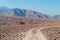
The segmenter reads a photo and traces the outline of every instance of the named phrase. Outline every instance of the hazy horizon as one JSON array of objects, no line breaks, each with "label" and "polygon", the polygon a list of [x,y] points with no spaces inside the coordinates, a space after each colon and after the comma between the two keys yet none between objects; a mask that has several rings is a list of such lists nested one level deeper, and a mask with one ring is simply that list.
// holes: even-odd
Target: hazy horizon
[{"label": "hazy horizon", "polygon": [[60,15],[60,0],[0,0],[0,6],[4,6],[10,8],[15,8],[24,9],[31,10],[43,13],[43,14],[52,15]]}]

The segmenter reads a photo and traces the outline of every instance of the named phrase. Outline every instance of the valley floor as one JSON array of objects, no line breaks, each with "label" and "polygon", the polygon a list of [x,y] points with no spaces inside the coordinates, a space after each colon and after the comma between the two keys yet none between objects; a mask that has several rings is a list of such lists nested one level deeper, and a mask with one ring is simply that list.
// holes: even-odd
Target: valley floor
[{"label": "valley floor", "polygon": [[37,19],[25,19],[21,18],[19,19],[13,18],[15,19],[11,18],[13,19],[9,18],[11,19],[6,18],[4,19],[0,18],[1,19],[0,22],[0,40],[60,40],[60,21],[51,20],[47,20]]}]

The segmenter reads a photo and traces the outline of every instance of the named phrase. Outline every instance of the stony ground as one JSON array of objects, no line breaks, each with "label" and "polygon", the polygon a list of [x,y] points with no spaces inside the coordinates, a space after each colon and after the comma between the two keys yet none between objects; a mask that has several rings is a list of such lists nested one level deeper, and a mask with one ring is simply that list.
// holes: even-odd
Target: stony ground
[{"label": "stony ground", "polygon": [[45,27],[43,28],[36,28],[29,30],[26,34],[25,38],[22,39],[27,40],[60,40],[60,27]]},{"label": "stony ground", "polygon": [[42,27],[38,28],[40,27],[36,28],[30,29],[26,31],[27,30],[21,31],[24,30],[19,28],[21,27],[6,27],[8,28],[4,27],[0,27],[0,40],[60,40],[60,27]]},{"label": "stony ground", "polygon": [[48,40],[60,40],[60,27],[48,27],[50,28],[45,28],[41,29],[41,32],[45,35]]},{"label": "stony ground", "polygon": [[8,18],[3,17],[3,20],[0,16],[0,40],[60,40],[60,21],[58,20],[59,21],[53,20],[47,20],[41,19],[37,19],[23,18],[10,18],[6,17]]}]

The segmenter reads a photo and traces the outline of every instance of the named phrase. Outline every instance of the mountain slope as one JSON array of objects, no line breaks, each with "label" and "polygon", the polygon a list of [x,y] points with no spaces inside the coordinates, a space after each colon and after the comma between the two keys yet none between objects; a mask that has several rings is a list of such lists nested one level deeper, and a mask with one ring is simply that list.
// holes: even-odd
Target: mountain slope
[{"label": "mountain slope", "polygon": [[55,16],[53,17],[49,15],[43,14],[42,13],[29,10],[22,9],[16,8],[12,9],[2,6],[0,6],[0,15],[7,16],[15,16],[24,17],[37,18],[49,18],[47,19],[51,18],[55,18],[54,19],[58,17],[59,18],[60,18],[58,15],[57,17]]}]

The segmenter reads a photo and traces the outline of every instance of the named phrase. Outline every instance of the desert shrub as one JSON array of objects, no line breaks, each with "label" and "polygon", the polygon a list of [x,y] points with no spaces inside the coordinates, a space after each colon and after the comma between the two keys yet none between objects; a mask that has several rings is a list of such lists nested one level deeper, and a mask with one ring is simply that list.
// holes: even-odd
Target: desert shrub
[{"label": "desert shrub", "polygon": [[26,23],[24,22],[20,22],[18,23],[24,25]]}]

